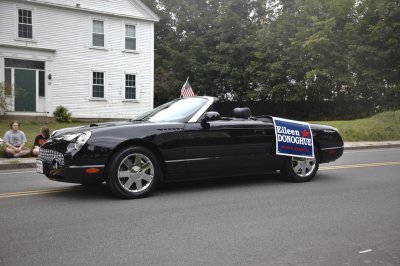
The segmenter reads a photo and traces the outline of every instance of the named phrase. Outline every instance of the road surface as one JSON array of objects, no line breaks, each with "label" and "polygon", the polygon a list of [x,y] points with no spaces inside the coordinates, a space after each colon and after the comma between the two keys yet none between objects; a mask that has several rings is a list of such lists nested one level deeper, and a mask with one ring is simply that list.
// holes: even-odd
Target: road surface
[{"label": "road surface", "polygon": [[348,151],[335,163],[321,165],[318,175],[312,182],[296,184],[283,181],[278,174],[167,184],[162,185],[148,198],[137,200],[121,200],[114,198],[104,185],[87,188],[77,185],[53,182],[29,169],[0,171],[0,265],[159,265],[400,265],[400,148]]}]

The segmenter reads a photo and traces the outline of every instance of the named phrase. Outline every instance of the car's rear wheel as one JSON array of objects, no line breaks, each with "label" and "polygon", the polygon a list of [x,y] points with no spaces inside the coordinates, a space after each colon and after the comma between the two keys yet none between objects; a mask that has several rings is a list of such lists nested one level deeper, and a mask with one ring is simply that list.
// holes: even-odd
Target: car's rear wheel
[{"label": "car's rear wheel", "polygon": [[139,198],[149,195],[161,178],[162,173],[159,162],[156,157],[151,151],[143,147],[135,146],[133,147],[129,147],[115,154],[111,161],[107,170],[106,182],[112,193],[118,197],[130,199]]},{"label": "car's rear wheel", "polygon": [[287,157],[285,161],[284,168],[282,169],[282,173],[289,181],[296,182],[306,182],[311,180],[316,174],[318,170],[319,166],[319,156],[318,149],[314,147],[314,158]]}]

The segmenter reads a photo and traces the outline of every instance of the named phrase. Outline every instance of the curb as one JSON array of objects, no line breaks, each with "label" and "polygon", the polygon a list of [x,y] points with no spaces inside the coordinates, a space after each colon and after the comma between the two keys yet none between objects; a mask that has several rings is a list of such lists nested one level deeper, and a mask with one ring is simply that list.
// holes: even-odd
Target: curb
[{"label": "curb", "polygon": [[36,162],[27,162],[21,163],[17,162],[15,163],[4,163],[0,164],[0,170],[20,169],[29,168],[36,168]]},{"label": "curb", "polygon": [[400,144],[390,144],[386,145],[382,144],[383,145],[373,145],[355,146],[350,146],[346,147],[345,145],[344,149],[345,151],[348,150],[353,150],[368,149],[385,148],[395,148],[400,147]]}]

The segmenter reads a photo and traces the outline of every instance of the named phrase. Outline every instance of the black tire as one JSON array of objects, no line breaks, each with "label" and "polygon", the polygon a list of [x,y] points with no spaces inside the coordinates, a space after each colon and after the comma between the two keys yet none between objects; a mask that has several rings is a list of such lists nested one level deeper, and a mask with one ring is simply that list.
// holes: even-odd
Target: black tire
[{"label": "black tire", "polygon": [[[304,158],[292,157],[287,157],[285,160],[283,169],[281,169],[281,172],[285,178],[289,181],[294,182],[308,182],[314,178],[318,170],[320,161],[318,148],[316,146],[314,149],[314,159],[312,160]],[[310,170],[306,167],[312,166]]]},{"label": "black tire", "polygon": [[111,160],[109,165],[107,166],[106,175],[106,183],[110,190],[115,196],[126,199],[132,199],[141,198],[149,195],[154,189],[159,181],[162,177],[162,173],[160,163],[155,155],[148,148],[137,146],[133,146],[124,149],[116,153]]}]

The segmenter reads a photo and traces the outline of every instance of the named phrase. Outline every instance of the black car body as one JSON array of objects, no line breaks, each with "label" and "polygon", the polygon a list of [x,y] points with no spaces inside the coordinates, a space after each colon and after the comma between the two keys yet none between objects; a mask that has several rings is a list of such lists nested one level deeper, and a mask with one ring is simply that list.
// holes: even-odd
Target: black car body
[{"label": "black car body", "polygon": [[[280,170],[292,180],[300,182],[310,180],[317,172],[319,163],[326,163],[337,159],[343,154],[343,142],[337,130],[333,127],[311,124],[315,154],[315,158],[311,160],[275,155],[275,131],[272,118],[267,116],[251,117],[249,111],[237,110],[233,118],[224,118],[214,111],[217,99],[212,97],[192,97],[178,99],[161,106],[131,121],[102,123],[79,127],[63,129],[55,132],[41,148],[37,163],[38,172],[44,173],[49,179],[64,182],[87,184],[94,184],[106,181],[112,192],[118,196],[125,198],[135,198],[145,196],[153,189],[157,182],[247,174],[261,173],[273,170]],[[299,170],[300,161],[306,166]]]}]

